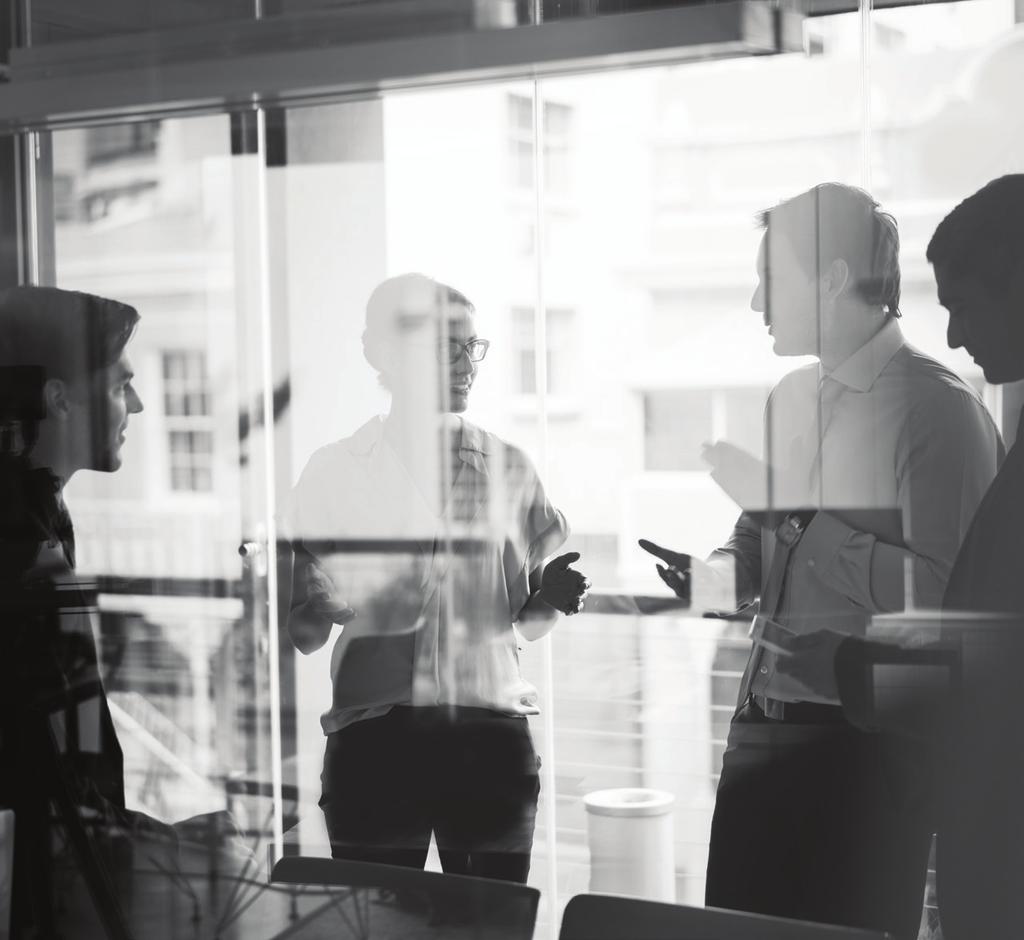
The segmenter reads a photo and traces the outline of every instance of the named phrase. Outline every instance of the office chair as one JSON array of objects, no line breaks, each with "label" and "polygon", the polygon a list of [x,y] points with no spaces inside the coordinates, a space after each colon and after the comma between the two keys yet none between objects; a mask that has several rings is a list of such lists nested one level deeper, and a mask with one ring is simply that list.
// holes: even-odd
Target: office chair
[{"label": "office chair", "polygon": [[565,908],[558,940],[885,940],[890,934],[712,908],[701,908],[606,895],[583,894],[572,897]]},{"label": "office chair", "polygon": [[511,882],[452,875],[387,865],[298,856],[283,858],[273,866],[271,882],[331,888],[324,903],[288,928],[289,938],[350,937],[354,940],[405,940],[412,935],[422,940],[440,940],[454,935],[470,937],[474,940],[532,940],[540,895],[539,890]]}]

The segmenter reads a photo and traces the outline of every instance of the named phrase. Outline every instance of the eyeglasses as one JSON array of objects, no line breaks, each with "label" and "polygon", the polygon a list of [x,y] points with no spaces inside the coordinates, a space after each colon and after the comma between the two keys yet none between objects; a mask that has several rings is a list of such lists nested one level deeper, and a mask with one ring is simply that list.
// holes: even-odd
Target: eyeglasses
[{"label": "eyeglasses", "polygon": [[464,351],[472,362],[479,362],[484,359],[491,343],[485,339],[475,339],[465,343],[460,343],[454,340],[448,340],[447,349],[448,360],[450,364],[457,363]]}]

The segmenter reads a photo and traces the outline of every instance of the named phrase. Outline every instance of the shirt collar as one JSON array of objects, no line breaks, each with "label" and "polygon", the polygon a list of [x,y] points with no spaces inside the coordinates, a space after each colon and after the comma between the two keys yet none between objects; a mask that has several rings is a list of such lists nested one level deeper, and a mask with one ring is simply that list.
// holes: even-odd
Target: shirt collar
[{"label": "shirt collar", "polygon": [[490,448],[485,433],[478,427],[464,420],[461,427],[460,458],[466,463],[475,463],[475,455],[486,456],[490,454]]},{"label": "shirt collar", "polygon": [[868,341],[830,373],[821,370],[822,376],[826,376],[856,391],[865,392],[871,388],[885,367],[905,342],[902,332],[895,318],[890,318]]}]

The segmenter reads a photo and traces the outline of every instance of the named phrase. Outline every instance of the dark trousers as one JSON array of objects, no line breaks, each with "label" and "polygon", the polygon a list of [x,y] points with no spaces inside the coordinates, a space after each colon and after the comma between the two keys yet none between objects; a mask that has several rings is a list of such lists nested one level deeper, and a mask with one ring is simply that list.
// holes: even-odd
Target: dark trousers
[{"label": "dark trousers", "polygon": [[395,707],[382,718],[360,721],[328,735],[322,779],[323,791],[321,801],[335,858],[423,868],[433,831],[444,872],[527,882],[539,789],[539,763],[526,720],[479,708],[437,706],[426,708]]},{"label": "dark trousers", "polygon": [[[976,688],[967,706],[958,713],[945,739],[939,776],[942,787],[938,825],[936,861],[937,899],[944,940],[1017,940],[1024,932],[1024,747],[1020,742],[1020,719],[1015,701],[1019,692],[995,669],[983,696]],[[1020,656],[1007,657],[1009,670],[1019,669]]]},{"label": "dark trousers", "polygon": [[863,732],[843,721],[837,707],[834,720],[804,722],[769,719],[752,701],[739,709],[731,726],[713,815],[705,903],[712,906],[825,923],[888,931],[901,940],[918,937],[931,836],[926,765],[907,743],[882,735]]}]

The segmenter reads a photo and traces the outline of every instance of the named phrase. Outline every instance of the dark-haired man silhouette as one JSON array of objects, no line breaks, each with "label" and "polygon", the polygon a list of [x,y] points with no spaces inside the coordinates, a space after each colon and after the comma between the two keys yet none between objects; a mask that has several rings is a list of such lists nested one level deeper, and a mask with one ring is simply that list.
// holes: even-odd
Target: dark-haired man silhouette
[{"label": "dark-haired man silhouette", "polygon": [[96,594],[75,577],[74,529],[62,494],[68,481],[80,470],[117,471],[130,418],[143,410],[126,349],[140,316],[132,306],[88,294],[41,287],[15,287],[0,292],[0,804],[15,810],[11,935],[15,938],[65,936],[130,937],[131,891],[124,879],[140,866],[122,863],[143,842],[148,859],[165,869],[176,864],[177,838],[171,828],[125,808],[122,754],[102,683],[92,623]]},{"label": "dark-haired man silhouette", "polygon": [[[836,669],[846,711],[853,719],[903,732],[934,745],[936,761],[929,773],[937,785],[937,901],[945,940],[1001,940],[1019,937],[1024,909],[1020,898],[1024,882],[1024,752],[1020,739],[1019,674],[1024,655],[1024,442],[1019,422],[1015,442],[978,508],[952,568],[943,599],[938,652],[953,651],[959,666],[951,693],[929,693],[928,672],[903,673],[908,684],[894,706],[882,710],[863,694],[872,688],[875,667],[893,657],[890,646],[847,639],[839,648]],[[992,385],[1024,380],[1024,173],[997,178],[956,206],[939,224],[926,250],[937,281],[939,303],[949,312],[947,339],[951,348],[966,348]],[[909,655],[930,656],[932,649],[910,650]]]}]

